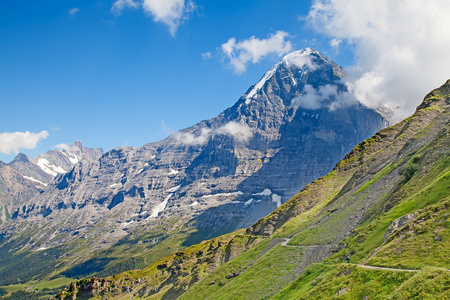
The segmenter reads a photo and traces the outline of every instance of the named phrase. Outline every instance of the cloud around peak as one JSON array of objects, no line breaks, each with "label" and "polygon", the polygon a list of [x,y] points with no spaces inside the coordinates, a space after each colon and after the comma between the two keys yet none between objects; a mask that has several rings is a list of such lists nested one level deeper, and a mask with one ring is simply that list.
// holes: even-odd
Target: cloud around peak
[{"label": "cloud around peak", "polygon": [[208,142],[209,138],[214,135],[226,135],[234,138],[236,142],[244,143],[250,140],[253,136],[253,132],[251,128],[244,124],[242,124],[232,121],[231,121],[220,127],[215,129],[207,128],[202,128],[200,134],[196,135],[192,133],[188,132],[184,132],[178,131],[171,134],[171,136],[181,143],[187,145],[195,146],[196,145],[203,145]]},{"label": "cloud around peak", "polygon": [[310,84],[306,84],[303,89],[302,93],[296,97],[292,100],[292,104],[308,110],[315,110],[323,108],[327,108],[331,111],[338,109],[354,105],[358,102],[357,101],[354,95],[349,92],[345,90],[340,90],[339,87],[340,86],[328,84],[320,86],[316,89]]},{"label": "cloud around peak", "polygon": [[399,117],[403,118],[412,113],[428,91],[439,86],[449,78],[448,70],[445,66],[450,66],[450,40],[447,35],[450,27],[450,2],[446,0],[433,0],[425,3],[421,0],[369,0],[365,1],[353,0],[314,0],[306,21],[317,31],[329,36],[333,47],[342,47],[344,43],[353,46],[356,62],[354,67],[347,69],[348,79],[348,84],[357,99],[368,106],[375,107],[385,105],[399,108]]}]

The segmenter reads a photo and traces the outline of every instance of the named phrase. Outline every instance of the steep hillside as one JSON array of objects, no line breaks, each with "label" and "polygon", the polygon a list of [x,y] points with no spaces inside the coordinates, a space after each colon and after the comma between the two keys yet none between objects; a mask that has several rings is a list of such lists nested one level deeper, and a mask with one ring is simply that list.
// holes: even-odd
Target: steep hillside
[{"label": "steep hillside", "polygon": [[232,106],[216,117],[174,133],[164,140],[139,147],[123,147],[109,151],[96,161],[81,161],[69,172],[58,176],[34,202],[22,206],[15,213],[12,220],[0,226],[0,252],[7,255],[0,259],[0,284],[41,280],[62,276],[81,278],[92,275],[106,276],[134,268],[142,268],[163,257],[206,239],[210,239],[249,226],[281,205],[313,180],[328,173],[339,160],[357,144],[388,124],[387,120],[377,112],[364,106],[351,97],[342,83],[343,69],[315,50],[305,49],[288,55],[274,66]]},{"label": "steep hillside", "polygon": [[[193,246],[184,251],[160,260],[141,271],[131,271],[107,278],[83,280],[73,284],[71,288],[60,293],[58,298],[83,297],[122,299],[127,296],[152,299],[204,299],[309,299],[337,298],[350,299],[409,299],[413,298],[446,299],[450,297],[450,260],[450,223],[448,219],[450,202],[450,81],[427,95],[412,117],[379,132],[357,146],[327,175],[313,182],[281,207],[243,232],[238,232]],[[210,261],[211,250],[219,247],[224,254],[228,246],[227,242],[238,237],[246,246],[233,253],[241,253],[232,260]]]}]

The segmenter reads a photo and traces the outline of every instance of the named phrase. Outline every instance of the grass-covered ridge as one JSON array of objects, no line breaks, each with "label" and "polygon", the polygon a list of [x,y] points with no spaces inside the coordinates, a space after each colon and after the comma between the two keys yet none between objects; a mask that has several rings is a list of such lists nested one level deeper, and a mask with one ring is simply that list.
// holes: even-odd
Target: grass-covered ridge
[{"label": "grass-covered ridge", "polygon": [[[79,282],[65,293],[68,299],[75,295],[97,298],[126,299],[128,292],[136,299],[303,299],[369,299],[450,299],[450,260],[450,224],[448,219],[450,202],[450,80],[443,87],[429,94],[414,115],[398,124],[383,130],[370,139],[356,146],[335,168],[331,173],[315,181],[275,211],[246,230],[223,236],[194,246],[161,259],[142,270],[131,271],[107,278]],[[412,216],[408,222],[386,236],[386,231],[392,222],[406,215]],[[363,265],[378,267],[382,269],[365,269]],[[344,261],[348,256],[350,263]]]}]

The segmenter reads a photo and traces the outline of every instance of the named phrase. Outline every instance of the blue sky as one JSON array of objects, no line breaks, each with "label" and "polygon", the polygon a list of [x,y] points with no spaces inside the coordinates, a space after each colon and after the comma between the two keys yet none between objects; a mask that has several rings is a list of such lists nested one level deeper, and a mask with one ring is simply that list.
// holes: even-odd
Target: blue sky
[{"label": "blue sky", "polygon": [[[0,122],[0,160],[10,162],[18,150],[32,157],[63,144],[69,144],[77,140],[90,147],[101,147],[107,150],[124,145],[140,147],[146,143],[163,139],[172,131],[178,130],[215,116],[231,105],[275,63],[287,52],[308,47],[314,48],[353,72],[353,81],[361,101],[387,99],[404,106],[407,101],[395,94],[381,93],[382,85],[374,89],[369,83],[380,79],[386,87],[400,78],[386,75],[394,59],[411,49],[412,57],[401,66],[409,66],[413,60],[422,57],[429,59],[436,55],[425,50],[424,43],[430,44],[429,38],[394,41],[408,30],[408,15],[391,30],[383,32],[384,24],[377,25],[373,20],[381,19],[373,11],[371,4],[385,6],[398,16],[397,10],[384,2],[368,1],[366,7],[361,8],[359,2],[353,0],[345,2],[350,11],[364,11],[367,15],[346,16],[347,11],[340,11],[341,0],[323,1],[274,0],[218,1],[194,0],[69,0],[61,1],[1,0],[0,5],[0,97],[2,112]],[[436,26],[446,26],[450,15],[448,1],[435,0],[434,6],[444,13],[438,18],[433,10],[425,14],[417,1],[398,0],[420,6],[411,8],[415,20],[423,18],[427,30],[436,32]],[[432,63],[433,71],[449,60],[448,33],[438,31],[437,37],[430,40],[437,46],[444,61]],[[367,50],[371,43],[378,45],[379,36],[383,34],[399,48],[398,55],[386,57],[384,48]],[[414,91],[414,106],[424,97],[421,92],[443,83],[447,76],[442,71],[439,75],[429,79],[420,91]],[[223,46],[233,38],[235,42],[228,55]],[[368,31],[355,32],[354,27],[359,21]],[[340,16],[347,17],[354,22],[342,23]],[[410,80],[423,78],[416,71]],[[236,59],[242,67],[237,70]],[[261,49],[259,45],[267,45],[267,49]]]}]

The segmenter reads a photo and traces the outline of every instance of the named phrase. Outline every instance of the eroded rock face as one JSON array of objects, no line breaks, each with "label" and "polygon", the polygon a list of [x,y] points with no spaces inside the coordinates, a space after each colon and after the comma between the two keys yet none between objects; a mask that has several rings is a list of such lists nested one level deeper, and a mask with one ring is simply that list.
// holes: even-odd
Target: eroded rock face
[{"label": "eroded rock face", "polygon": [[[44,247],[56,245],[84,236],[92,238],[99,248],[106,248],[124,236],[137,231],[145,225],[148,231],[155,226],[165,226],[167,232],[182,224],[202,231],[207,239],[250,225],[282,204],[313,180],[328,173],[339,160],[359,142],[369,137],[389,122],[380,114],[356,102],[342,102],[346,87],[341,83],[342,69],[311,48],[289,54],[266,73],[262,79],[242,96],[236,104],[216,117],[175,133],[162,141],[139,147],[124,147],[111,150],[96,161],[81,161],[68,173],[59,176],[53,185],[32,204],[21,207],[14,222],[26,221],[28,225],[38,223],[64,233],[79,232],[76,236],[69,234],[50,234],[46,231],[39,232],[37,239],[46,240]],[[174,224],[167,225],[175,218],[180,220]],[[96,227],[101,221],[103,226]]]}]

